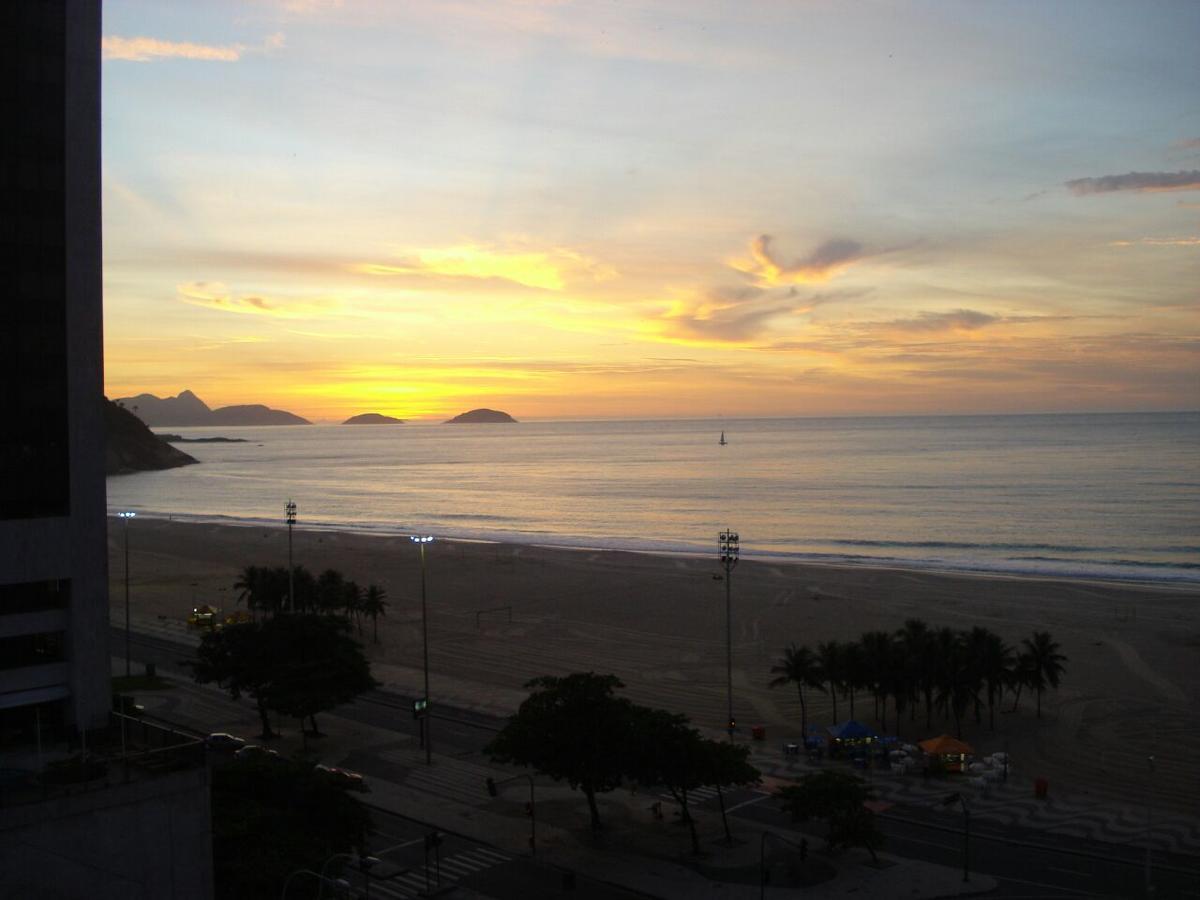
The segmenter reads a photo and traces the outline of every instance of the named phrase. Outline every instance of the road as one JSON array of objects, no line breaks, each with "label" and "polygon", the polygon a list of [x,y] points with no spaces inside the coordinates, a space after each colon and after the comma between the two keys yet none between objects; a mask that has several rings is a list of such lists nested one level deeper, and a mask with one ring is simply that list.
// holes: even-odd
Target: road
[{"label": "road", "polygon": [[[971,827],[969,872],[985,873],[999,880],[999,891],[988,896],[1008,898],[1145,898],[1144,852],[1138,848],[977,822]],[[963,837],[958,812],[896,807],[880,817],[890,853],[960,868],[963,860]],[[434,708],[434,746],[461,756],[477,752],[503,724],[503,719],[462,710]],[[374,690],[352,704],[338,709],[336,715],[406,734],[415,734],[418,726],[411,714],[412,698]],[[1200,900],[1200,865],[1195,858],[1156,853],[1153,874],[1156,899]],[[743,790],[726,793],[726,806],[732,815],[781,832],[796,831],[806,833],[819,845],[820,833],[817,826],[795,825],[762,791]],[[498,897],[530,896],[542,879],[553,879],[554,874],[520,861],[479,868],[479,878],[487,881],[498,872],[498,883],[482,892]],[[163,670],[186,671],[180,663],[194,652],[189,646],[135,633],[130,640],[136,660],[156,662]],[[401,829],[401,817],[390,816],[388,834],[420,836],[420,822]],[[524,883],[532,893],[505,893],[500,883]],[[114,646],[123,648],[124,631],[113,628]],[[700,805],[714,809],[716,797],[705,797]]]}]

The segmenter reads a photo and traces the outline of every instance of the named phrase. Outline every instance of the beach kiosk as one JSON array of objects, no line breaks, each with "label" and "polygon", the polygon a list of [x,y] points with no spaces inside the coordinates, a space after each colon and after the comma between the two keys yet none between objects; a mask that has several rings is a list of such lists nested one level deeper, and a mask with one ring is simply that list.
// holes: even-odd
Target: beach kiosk
[{"label": "beach kiosk", "polygon": [[928,757],[938,757],[947,772],[965,772],[967,755],[973,753],[973,748],[964,742],[948,735],[942,735],[919,742],[918,746]]},{"label": "beach kiosk", "polygon": [[849,720],[843,723],[827,726],[830,756],[848,755],[852,758],[856,757],[869,758],[875,744],[879,739],[878,734],[870,728],[855,720]]}]

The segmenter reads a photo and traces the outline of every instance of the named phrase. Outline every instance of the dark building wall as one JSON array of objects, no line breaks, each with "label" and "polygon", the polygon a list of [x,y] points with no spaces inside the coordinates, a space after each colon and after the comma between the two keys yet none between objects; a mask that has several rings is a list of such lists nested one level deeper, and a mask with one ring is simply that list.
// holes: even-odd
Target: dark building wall
[{"label": "dark building wall", "polygon": [[208,769],[201,768],[18,807],[0,808],[0,900],[38,898],[53,900],[207,900],[213,895],[210,796]]},{"label": "dark building wall", "polygon": [[[92,727],[105,723],[109,702],[108,614],[104,466],[101,214],[100,183],[100,56],[101,12],[99,0],[39,0],[0,4],[0,112],[7,127],[0,128],[0,259],[11,291],[0,304],[0,386],[7,406],[0,420],[0,585],[69,582],[63,663],[22,674],[10,670],[0,688],[0,707],[12,707],[66,697],[70,723]],[[10,636],[38,623],[2,606],[7,593],[0,595],[0,632]]]}]

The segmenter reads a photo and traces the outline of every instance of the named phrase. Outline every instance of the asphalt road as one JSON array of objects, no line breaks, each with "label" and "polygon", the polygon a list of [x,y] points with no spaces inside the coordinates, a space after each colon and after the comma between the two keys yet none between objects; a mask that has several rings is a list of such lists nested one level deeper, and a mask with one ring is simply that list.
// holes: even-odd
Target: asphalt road
[{"label": "asphalt road", "polygon": [[[1063,836],[1017,827],[1003,827],[978,822],[973,825],[969,847],[969,871],[990,874],[1000,882],[998,891],[988,896],[1010,898],[1147,898],[1144,852],[1137,848]],[[963,836],[958,813],[917,808],[896,807],[881,817],[889,852],[957,868],[963,865]],[[433,748],[463,756],[478,751],[503,724],[502,719],[467,711],[434,707]],[[336,712],[340,716],[407,734],[417,734],[411,698],[375,690]],[[551,889],[554,878],[562,876],[527,861],[512,861],[482,868],[475,877],[488,882],[495,874],[498,883],[480,891],[499,898],[531,896]],[[1152,875],[1155,900],[1200,900],[1200,863],[1195,858],[1156,853]],[[764,793],[747,790],[726,793],[726,806],[733,815],[782,832],[806,832],[819,846],[820,826],[794,824]],[[187,672],[182,662],[193,654],[190,646],[134,633],[131,639],[133,655],[139,662],[153,661],[164,671]],[[426,826],[388,815],[386,832],[393,837],[418,836]],[[113,647],[123,651],[124,630],[113,628]],[[525,885],[526,893],[507,891],[505,885]],[[636,895],[599,893],[596,897],[627,897]],[[715,806],[716,800],[704,800],[706,806]]]}]

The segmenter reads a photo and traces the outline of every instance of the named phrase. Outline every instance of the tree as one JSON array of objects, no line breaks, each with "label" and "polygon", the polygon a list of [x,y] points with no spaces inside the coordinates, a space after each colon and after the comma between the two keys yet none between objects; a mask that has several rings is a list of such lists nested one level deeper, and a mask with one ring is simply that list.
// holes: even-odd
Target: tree
[{"label": "tree", "polygon": [[367,589],[362,605],[362,612],[371,618],[373,625],[373,637],[374,643],[379,643],[378,636],[378,617],[386,615],[387,601],[384,589],[371,583]]},{"label": "tree", "polygon": [[360,646],[348,633],[350,624],[343,618],[329,615],[294,614],[276,617],[264,625],[263,634],[268,653],[275,661],[277,667],[268,694],[268,705],[283,714],[310,720],[313,735],[321,734],[314,715],[349,702],[361,694],[378,686]]},{"label": "tree", "polygon": [[936,700],[939,710],[952,716],[954,720],[956,737],[961,738],[961,720],[973,702],[978,702],[975,668],[969,655],[966,635],[957,635],[955,641],[945,655],[940,667],[941,675],[937,687]]},{"label": "tree", "polygon": [[887,711],[887,698],[890,692],[891,679],[894,678],[893,663],[894,652],[892,634],[882,631],[865,632],[860,640],[868,684],[872,691],[876,704],[876,714],[882,729],[886,731]]},{"label": "tree", "polygon": [[285,614],[254,622],[234,624],[204,635],[192,666],[194,679],[200,683],[216,682],[236,700],[244,693],[254,698],[263,727],[262,738],[274,737],[269,718],[269,710],[301,718],[310,717],[314,733],[318,734],[315,713],[346,703],[359,694],[376,686],[360,646],[345,633],[349,627],[343,618],[310,614]]},{"label": "tree", "polygon": [[818,644],[816,652],[817,663],[828,685],[828,690],[832,703],[832,725],[839,721],[837,713],[836,691],[841,687],[844,680],[844,655],[842,645],[835,641],[829,641]]},{"label": "tree", "polygon": [[[924,696],[927,716],[926,728],[932,727],[933,695],[935,681],[936,663],[931,654],[931,637],[928,625],[922,619],[910,618],[905,621],[903,626],[896,635],[901,654],[911,668],[914,680],[914,688]],[[916,704],[913,708],[915,716]]]},{"label": "tree", "polygon": [[204,635],[197,650],[196,659],[191,665],[194,679],[199,683],[215,682],[237,700],[245,693],[254,699],[262,726],[261,738],[268,739],[276,735],[270,727],[268,695],[275,672],[274,660],[269,657],[270,650],[263,638],[264,620],[229,625]]},{"label": "tree", "polygon": [[791,814],[794,821],[823,820],[827,823],[826,843],[831,852],[845,847],[864,846],[870,853],[877,863],[876,850],[883,845],[883,836],[875,823],[874,814],[864,804],[872,798],[872,793],[864,781],[856,776],[835,770],[803,775],[798,784],[789,785],[778,790],[775,795],[783,803],[782,810]]},{"label": "tree", "polygon": [[345,604],[345,579],[341,572],[327,568],[316,580],[316,609],[322,612],[331,613],[344,609]]},{"label": "tree", "polygon": [[613,693],[624,684],[615,676],[590,672],[571,674],[563,677],[543,676],[525,684],[532,691],[501,731],[484,749],[493,761],[529,767],[556,780],[566,780],[572,788],[582,790],[587,798],[592,828],[597,831],[601,826],[595,795],[610,791],[619,786],[626,771],[634,712],[629,701]]},{"label": "tree", "polygon": [[778,675],[769,684],[770,688],[791,683],[796,685],[800,701],[802,722],[802,734],[807,739],[807,717],[804,690],[807,687],[823,692],[824,676],[812,652],[807,646],[801,647],[792,643],[783,652],[783,659],[771,669],[771,673]]},{"label": "tree", "polygon": [[627,757],[626,774],[640,784],[665,786],[678,805],[682,820],[689,828],[694,855],[701,853],[696,826],[689,807],[689,793],[707,783],[712,770],[710,748],[698,731],[690,726],[686,717],[659,709],[634,706],[632,710],[631,743],[626,751]]},{"label": "tree", "polygon": [[861,645],[857,642],[848,642],[841,645],[841,661],[843,669],[843,688],[849,699],[849,716],[851,720],[855,719],[855,692],[865,684],[864,663]]},{"label": "tree", "polygon": [[1065,671],[1063,664],[1069,659],[1060,653],[1060,645],[1053,640],[1049,632],[1033,632],[1032,638],[1023,640],[1027,684],[1036,691],[1037,701],[1037,717],[1041,719],[1041,701],[1043,692],[1047,686],[1057,688]]},{"label": "tree", "polygon": [[289,873],[316,865],[333,855],[355,849],[365,853],[367,837],[373,830],[368,809],[331,779],[322,777],[308,765],[290,760],[250,758],[213,767],[211,791],[215,896],[221,900],[249,897],[278,897]]},{"label": "tree", "polygon": [[750,750],[748,746],[721,741],[706,740],[709,770],[705,783],[717,787],[723,826],[727,842],[733,844],[733,838],[728,824],[723,791],[725,787],[741,787],[759,783],[761,779],[761,772],[749,762]]},{"label": "tree", "polygon": [[1015,662],[1013,649],[997,634],[986,629],[986,636],[983,642],[979,667],[986,688],[989,714],[989,729],[995,731],[994,714],[995,704],[1001,696],[1006,685],[1010,682]]}]

